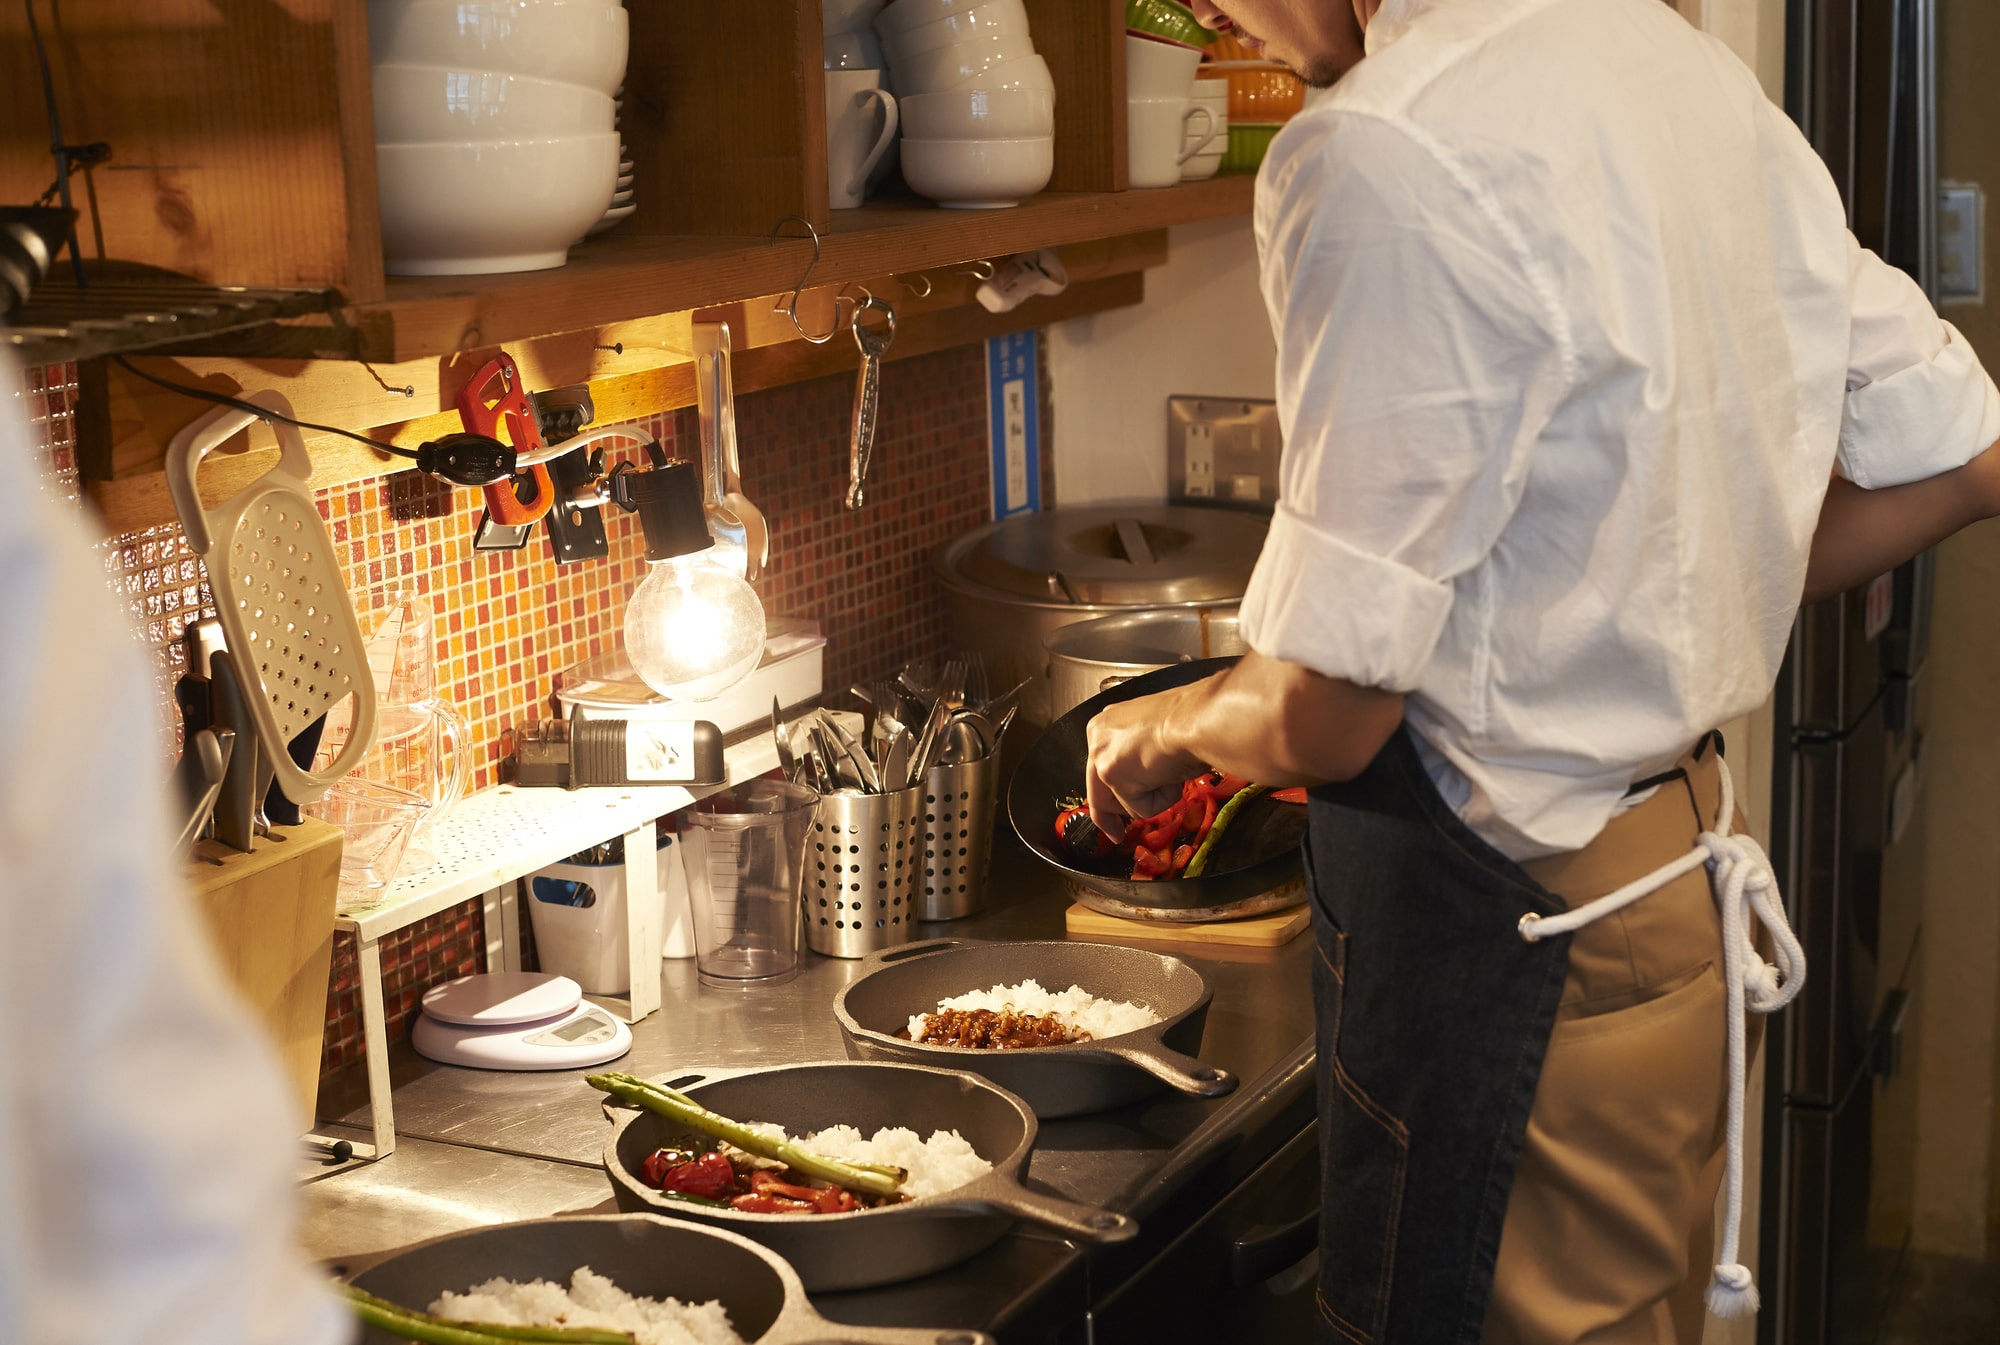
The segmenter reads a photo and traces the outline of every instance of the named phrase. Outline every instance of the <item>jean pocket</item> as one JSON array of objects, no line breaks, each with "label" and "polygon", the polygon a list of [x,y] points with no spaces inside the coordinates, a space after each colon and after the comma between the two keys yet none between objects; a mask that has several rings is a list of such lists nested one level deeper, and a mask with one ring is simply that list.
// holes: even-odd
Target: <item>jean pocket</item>
[{"label": "jean pocket", "polygon": [[1319,1314],[1339,1335],[1363,1345],[1382,1339],[1388,1313],[1408,1158],[1409,1132],[1400,1119],[1380,1106],[1350,1078],[1336,1057],[1323,1057],[1319,1086],[1322,1181],[1320,1269],[1317,1303]]}]

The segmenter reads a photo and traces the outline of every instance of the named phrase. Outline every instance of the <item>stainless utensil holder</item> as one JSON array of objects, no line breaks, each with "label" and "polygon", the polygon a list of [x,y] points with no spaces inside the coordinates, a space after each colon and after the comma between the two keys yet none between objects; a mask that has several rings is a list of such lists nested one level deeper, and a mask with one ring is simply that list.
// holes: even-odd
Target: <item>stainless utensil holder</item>
[{"label": "stainless utensil holder", "polygon": [[924,788],[917,786],[879,795],[844,791],[822,795],[809,835],[809,862],[804,889],[804,915],[809,948],[825,955],[848,958],[911,941],[919,914],[918,898],[922,889]]},{"label": "stainless utensil holder", "polygon": [[951,920],[977,913],[986,906],[987,884],[1001,760],[997,752],[971,762],[933,767],[924,780],[923,859],[918,908],[923,920]]}]

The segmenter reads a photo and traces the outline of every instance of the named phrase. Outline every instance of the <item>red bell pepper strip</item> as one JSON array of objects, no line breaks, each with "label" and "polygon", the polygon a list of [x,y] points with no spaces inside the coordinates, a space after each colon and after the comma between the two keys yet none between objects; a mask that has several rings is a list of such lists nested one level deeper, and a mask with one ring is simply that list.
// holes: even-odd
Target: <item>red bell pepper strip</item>
[{"label": "red bell pepper strip", "polygon": [[727,1199],[735,1193],[735,1171],[727,1158],[720,1154],[711,1152],[692,1162],[679,1164],[666,1169],[656,1184],[662,1189],[712,1199]]},{"label": "red bell pepper strip", "polygon": [[732,1208],[745,1212],[765,1214],[807,1214],[816,1212],[816,1204],[756,1193],[748,1193],[734,1197],[730,1202]]},{"label": "red bell pepper strip", "polygon": [[1303,786],[1296,786],[1283,789],[1272,791],[1270,796],[1274,799],[1281,802],[1303,805],[1308,802],[1307,789]]}]

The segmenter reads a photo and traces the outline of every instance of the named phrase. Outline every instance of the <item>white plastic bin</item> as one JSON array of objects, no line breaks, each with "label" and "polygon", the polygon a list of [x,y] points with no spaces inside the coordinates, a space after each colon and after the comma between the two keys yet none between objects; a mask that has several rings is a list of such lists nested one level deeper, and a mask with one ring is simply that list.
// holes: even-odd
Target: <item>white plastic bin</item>
[{"label": "white plastic bin", "polygon": [[[541,970],[573,978],[586,993],[623,995],[630,992],[629,919],[623,862],[604,865],[554,864],[528,875],[527,903]],[[663,831],[656,851],[657,889],[664,900],[663,957],[689,958],[695,954],[684,873],[672,833]]]}]

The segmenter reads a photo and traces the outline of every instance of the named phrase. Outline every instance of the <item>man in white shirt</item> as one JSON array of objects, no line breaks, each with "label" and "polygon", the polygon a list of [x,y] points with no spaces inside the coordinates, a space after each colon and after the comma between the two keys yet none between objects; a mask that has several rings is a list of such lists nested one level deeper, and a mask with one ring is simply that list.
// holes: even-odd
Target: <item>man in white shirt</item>
[{"label": "man in white shirt", "polygon": [[[1280,134],[1259,175],[1256,222],[1286,445],[1281,501],[1242,609],[1250,655],[1223,677],[1110,709],[1091,723],[1090,806],[1104,825],[1155,812],[1209,765],[1273,785],[1315,783],[1307,850],[1321,958],[1322,1324],[1328,1340],[1683,1342],[1699,1337],[1702,1310],[1754,1312],[1755,1291],[1736,1257],[1742,1060],[1754,1044],[1741,1012],[1778,1008],[1804,975],[1760,851],[1737,835],[1712,730],[1768,698],[1799,603],[1865,582],[1976,519],[2000,513],[2000,391],[1913,283],[1853,242],[1834,185],[1804,140],[1736,59],[1656,0],[1195,0],[1196,13],[1334,91]],[[1719,1263],[1710,1271],[1710,1211],[1725,1179],[1730,1199]]]},{"label": "man in white shirt", "polygon": [[297,1247],[299,1131],[275,1054],[228,987],[170,859],[166,773],[159,763],[157,703],[143,653],[107,589],[78,508],[36,489],[18,365],[0,350],[0,684],[0,736],[11,746],[15,768],[0,776],[0,841],[7,861],[0,882],[0,1115],[0,1340],[12,1345],[339,1345],[355,1336],[355,1321]]}]

